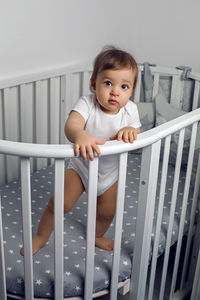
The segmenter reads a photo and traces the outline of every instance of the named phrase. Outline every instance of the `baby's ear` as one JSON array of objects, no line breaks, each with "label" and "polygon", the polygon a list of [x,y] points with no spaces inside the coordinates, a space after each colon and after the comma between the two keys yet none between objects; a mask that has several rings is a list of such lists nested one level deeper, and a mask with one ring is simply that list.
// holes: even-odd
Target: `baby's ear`
[{"label": "baby's ear", "polygon": [[95,91],[96,89],[96,82],[94,78],[91,78],[90,83],[90,87],[91,91]]}]

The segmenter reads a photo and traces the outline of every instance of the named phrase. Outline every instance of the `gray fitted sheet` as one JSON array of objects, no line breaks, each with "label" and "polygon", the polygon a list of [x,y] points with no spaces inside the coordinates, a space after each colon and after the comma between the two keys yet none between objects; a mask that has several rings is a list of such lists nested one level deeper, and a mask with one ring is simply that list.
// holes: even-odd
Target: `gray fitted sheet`
[{"label": "gray fitted sheet", "polygon": [[[19,252],[22,244],[21,203],[21,193],[20,186],[18,181],[14,181],[0,188],[2,199],[3,229],[4,238],[7,287],[8,292],[17,295],[24,295],[24,273],[23,258]],[[65,215],[64,234],[64,296],[66,297],[83,295],[85,264],[86,241],[87,197],[85,192],[77,202],[72,211]],[[128,161],[127,178],[125,202],[123,226],[122,245],[120,264],[119,282],[124,281],[131,276],[131,268],[132,251],[135,234],[136,214],[140,172],[141,155],[137,154],[129,154]],[[38,253],[33,256],[34,280],[34,289],[35,297],[53,298],[54,292],[54,238],[53,233],[49,241]],[[35,235],[40,218],[45,207],[53,190],[54,172],[54,166],[33,173],[32,178],[32,211],[33,233]],[[109,288],[110,282],[113,253],[96,248],[94,278],[94,293]],[[159,247],[159,255],[164,251],[167,227],[170,205],[170,198],[172,191],[174,167],[170,165],[169,167],[165,203],[163,211],[163,221]],[[172,244],[177,240],[177,234],[178,222],[181,210],[181,206],[183,195],[183,186],[185,179],[185,174],[182,170],[180,177],[180,188],[178,192],[178,198],[173,231]],[[190,197],[188,201],[187,215],[185,225],[187,231],[192,197]],[[112,224],[106,235],[112,239],[114,232],[114,225]]]}]

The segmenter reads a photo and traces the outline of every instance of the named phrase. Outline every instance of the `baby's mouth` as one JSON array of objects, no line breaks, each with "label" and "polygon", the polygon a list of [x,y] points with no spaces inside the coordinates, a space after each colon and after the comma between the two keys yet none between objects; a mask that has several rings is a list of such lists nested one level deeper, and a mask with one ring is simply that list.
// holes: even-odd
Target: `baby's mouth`
[{"label": "baby's mouth", "polygon": [[113,104],[117,104],[117,101],[113,99],[111,99],[110,98],[109,103]]}]

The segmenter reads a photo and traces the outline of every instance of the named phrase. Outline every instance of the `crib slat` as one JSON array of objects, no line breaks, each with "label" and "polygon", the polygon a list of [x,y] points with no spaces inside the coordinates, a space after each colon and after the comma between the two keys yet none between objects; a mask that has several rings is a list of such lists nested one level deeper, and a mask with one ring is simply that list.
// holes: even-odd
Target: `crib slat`
[{"label": "crib slat", "polygon": [[[42,97],[42,83],[41,81],[37,81],[36,83],[35,81],[35,114],[36,112],[35,119],[35,125],[36,139],[36,143],[47,143],[47,116],[48,110],[45,101],[44,97]],[[45,158],[37,158],[36,162],[37,170],[47,166],[47,159]]]},{"label": "crib slat", "polygon": [[4,112],[3,101],[2,92],[0,89],[0,139],[4,139]]},{"label": "crib slat", "polygon": [[116,205],[116,218],[115,225],[114,246],[114,253],[112,265],[112,270],[111,291],[111,295],[110,299],[112,300],[116,300],[117,298],[118,277],[119,273],[120,254],[121,246],[121,239],[122,233],[123,217],[124,203],[125,193],[126,173],[127,161],[127,157],[128,153],[126,152],[127,153],[122,153],[120,154],[119,163],[119,174],[118,181]]},{"label": "crib slat", "polygon": [[137,218],[136,229],[136,234],[134,244],[133,259],[133,263],[131,279],[130,288],[130,299],[136,299],[140,300],[144,299],[146,283],[150,249],[151,245],[151,237],[153,221],[155,202],[156,191],[158,172],[160,149],[161,142],[159,141],[143,149],[142,155],[141,174],[140,176],[141,180],[139,190],[138,205],[137,212],[137,216],[141,216]]},{"label": "crib slat", "polygon": [[182,289],[185,282],[187,269],[189,258],[190,250],[192,239],[193,233],[192,235],[196,211],[198,198],[199,191],[200,173],[200,152],[199,154],[198,163],[196,177],[193,195],[193,200],[191,212],[190,217],[190,225],[189,229],[187,242],[185,254],[184,263],[182,274],[181,283],[180,288]]},{"label": "crib slat", "polygon": [[[56,78],[50,78],[49,81],[49,112],[50,114],[49,119],[48,130],[49,132],[48,137],[49,141],[47,141],[51,144],[59,144],[60,140],[60,102],[57,96],[56,91]],[[52,165],[54,163],[54,159],[53,158],[50,161]]]},{"label": "crib slat", "polygon": [[90,83],[89,82],[89,73],[90,72],[87,71],[83,72],[82,83],[82,95],[86,96],[88,95],[90,91],[89,90]]},{"label": "crib slat", "polygon": [[[3,105],[2,90],[1,92],[0,90],[0,139],[4,139],[4,115],[3,110],[4,112]],[[6,181],[6,176],[5,169],[6,171],[5,164],[5,156],[2,154],[0,154],[0,186],[4,185]]]},{"label": "crib slat", "polygon": [[32,108],[29,101],[27,100],[29,99],[26,95],[26,86],[24,83],[22,86],[21,84],[19,88],[20,90],[20,140],[24,142],[33,142],[32,137],[32,129],[29,122],[31,121],[31,117],[33,113]]},{"label": "crib slat", "polygon": [[184,137],[185,129],[180,130],[178,146],[176,162],[175,169],[173,185],[171,201],[171,205],[170,212],[168,227],[167,237],[166,241],[164,259],[163,268],[161,281],[160,290],[159,300],[162,300],[164,296],[165,286],[166,282],[166,278],[168,265],[170,248],[171,244],[171,238],[173,229],[174,217],[175,212],[177,195],[179,178],[180,174],[181,160],[183,148]]},{"label": "crib slat", "polygon": [[60,126],[59,122],[60,104],[59,100],[57,96],[56,89],[56,78],[50,78],[49,82],[50,86],[50,93],[49,97],[50,105],[50,113],[49,126],[50,130],[49,137],[49,142],[52,144],[59,144],[59,132]]},{"label": "crib slat", "polygon": [[88,202],[87,223],[87,240],[86,261],[86,269],[85,280],[84,299],[87,300],[92,300],[93,288],[94,264],[95,244],[95,235],[96,213],[96,206],[97,190],[97,186],[98,164],[98,157],[95,157],[94,160],[89,162],[89,172],[88,193]]},{"label": "crib slat", "polygon": [[141,84],[141,71],[139,71],[138,76],[136,87],[134,93],[134,102],[136,103],[140,102],[140,98]]},{"label": "crib slat", "polygon": [[[8,89],[4,89],[4,93],[3,97],[4,103],[4,116],[5,126],[4,131],[5,129],[5,135],[4,137],[6,140],[17,141],[19,140],[19,117],[18,119],[19,114],[18,109],[19,111],[18,102],[18,101],[16,93],[16,88],[11,88],[13,89],[6,88]],[[19,177],[19,161],[18,157],[10,156],[6,156],[6,160],[7,180],[10,181]]]},{"label": "crib slat", "polygon": [[155,73],[154,76],[154,82],[153,89],[152,98],[154,99],[157,94],[158,94],[159,88],[159,77],[160,77],[159,73]]},{"label": "crib slat", "polygon": [[169,158],[169,152],[170,148],[171,136],[167,136],[165,140],[165,145],[163,159],[163,163],[161,179],[160,191],[159,198],[159,202],[157,218],[155,236],[154,242],[152,259],[151,266],[151,270],[149,288],[148,300],[151,300],[153,296],[153,292],[155,280],[156,268],[157,264],[157,260],[159,244],[160,235],[162,222],[163,208],[165,196],[165,192],[167,179],[168,164]]},{"label": "crib slat", "polygon": [[[20,99],[19,103],[20,107],[19,109],[20,121],[20,137],[19,141],[23,142],[32,143],[34,142],[33,137],[33,114],[34,116],[33,107],[33,91],[28,89],[26,84],[21,84],[19,87],[19,95]],[[33,169],[33,160],[31,160],[31,172]]]},{"label": "crib slat", "polygon": [[19,108],[18,95],[16,89],[16,88],[8,88],[4,90],[4,97],[3,95],[4,103],[4,111],[5,131],[5,139],[11,140],[14,141],[18,141],[19,139]]},{"label": "crib slat", "polygon": [[55,264],[54,268],[55,280],[55,285],[54,294],[55,300],[58,300],[63,299],[63,239],[64,217],[64,210],[63,212],[64,206],[64,159],[56,159],[55,162],[55,188],[54,213],[55,235],[54,244],[55,242],[55,254],[54,258]]},{"label": "crib slat", "polygon": [[172,283],[170,293],[170,299],[172,299],[174,293],[176,280],[178,269],[178,265],[180,257],[181,246],[184,228],[185,216],[186,216],[187,202],[189,192],[190,182],[192,170],[192,165],[194,154],[195,143],[196,139],[197,127],[197,123],[194,123],[192,128],[192,132],[191,136],[190,145],[189,155],[187,167],[186,178],[185,182],[183,198],[181,215],[180,219],[179,228],[178,238],[176,252],[174,267],[172,279]]},{"label": "crib slat", "polygon": [[34,292],[33,287],[33,273],[32,250],[32,235],[31,212],[31,198],[30,175],[30,162],[29,158],[21,158],[21,176],[22,202],[23,230],[23,234],[24,256],[24,271],[25,293],[25,298],[28,299],[33,299]]},{"label": "crib slat", "polygon": [[0,154],[0,186],[1,186],[5,185],[6,181],[6,175],[5,160],[5,156],[2,154]]},{"label": "crib slat", "polygon": [[64,143],[63,144],[67,142],[67,140],[64,134],[64,125],[66,121],[68,115],[72,107],[71,94],[71,76],[70,71],[63,76],[61,78],[61,95],[60,114],[60,143]]},{"label": "crib slat", "polygon": [[171,93],[170,102],[173,106],[177,108],[181,108],[181,99],[183,87],[183,81],[181,79],[181,74],[177,75],[173,75],[172,78],[172,82]]},{"label": "crib slat", "polygon": [[71,92],[71,97],[70,101],[72,106],[72,108],[77,101],[82,95],[82,72],[81,70],[71,71],[71,88],[70,86]]},{"label": "crib slat", "polygon": [[7,300],[6,289],[6,283],[5,266],[5,261],[4,250],[3,229],[2,218],[1,201],[1,193],[0,196],[0,272],[1,276],[0,283],[0,300]]},{"label": "crib slat", "polygon": [[200,82],[196,80],[195,81],[194,93],[192,105],[192,110],[196,109],[198,106],[199,95],[200,89]]},{"label": "crib slat", "polygon": [[[0,91],[0,139],[4,139],[4,121],[3,106],[2,91]],[[5,156],[2,154],[0,154],[0,186],[5,184],[6,180],[5,165]]]}]

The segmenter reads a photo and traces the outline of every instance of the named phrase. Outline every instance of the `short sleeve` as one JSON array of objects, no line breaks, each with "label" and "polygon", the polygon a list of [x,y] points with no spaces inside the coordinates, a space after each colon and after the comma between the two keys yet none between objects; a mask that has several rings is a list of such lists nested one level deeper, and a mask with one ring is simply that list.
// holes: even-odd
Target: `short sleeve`
[{"label": "short sleeve", "polygon": [[141,127],[141,123],[140,120],[137,106],[134,102],[130,101],[129,101],[125,107],[125,108],[127,112],[129,117],[128,118],[128,126],[135,127],[133,128],[137,128]]},{"label": "short sleeve", "polygon": [[82,96],[84,97],[81,97],[72,109],[71,111],[75,111],[81,114],[85,121],[87,121],[89,115],[92,108],[93,102],[93,101],[92,97],[88,97]]}]

